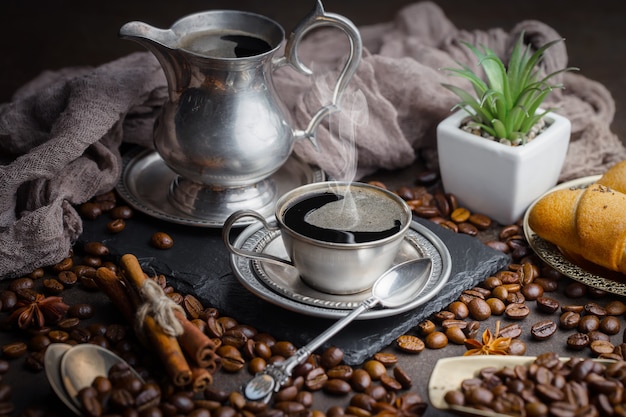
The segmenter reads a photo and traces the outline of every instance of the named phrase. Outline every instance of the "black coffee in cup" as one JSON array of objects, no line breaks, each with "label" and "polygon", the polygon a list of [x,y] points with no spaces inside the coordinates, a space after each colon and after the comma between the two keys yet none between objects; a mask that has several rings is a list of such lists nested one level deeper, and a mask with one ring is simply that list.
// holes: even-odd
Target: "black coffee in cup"
[{"label": "black coffee in cup", "polygon": [[403,225],[402,219],[406,217],[402,207],[387,197],[380,195],[377,191],[365,189],[355,189],[342,194],[329,191],[307,195],[291,204],[285,211],[283,215],[283,222],[290,229],[304,236],[321,241],[336,243],[361,243],[375,241],[389,237],[399,232]]}]

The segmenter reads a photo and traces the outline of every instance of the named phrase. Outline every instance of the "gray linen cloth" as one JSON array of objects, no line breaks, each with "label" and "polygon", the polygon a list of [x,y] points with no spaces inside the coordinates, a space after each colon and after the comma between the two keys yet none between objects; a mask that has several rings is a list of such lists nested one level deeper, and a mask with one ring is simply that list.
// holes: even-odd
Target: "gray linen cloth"
[{"label": "gray linen cloth", "polygon": [[[121,171],[120,143],[124,142],[152,147],[152,126],[167,93],[165,77],[156,59],[146,52],[132,54],[95,68],[68,68],[58,71],[47,71],[17,91],[9,103],[0,104],[0,245],[0,278],[13,277],[56,262],[66,256],[82,230],[81,220],[74,207],[115,186]],[[449,114],[456,98],[439,84],[445,82],[463,85],[463,81],[447,75],[440,68],[457,66],[457,62],[476,65],[474,58],[460,41],[486,45],[505,58],[521,31],[525,31],[527,40],[535,46],[560,37],[552,28],[538,21],[521,22],[509,32],[499,28],[484,31],[465,31],[456,28],[435,4],[421,1],[400,10],[394,21],[360,28],[365,48],[362,62],[342,102],[342,112],[333,115],[317,130],[321,152],[314,151],[308,143],[298,142],[294,151],[309,163],[318,165],[333,178],[359,178],[378,169],[397,169],[412,163],[419,149],[435,150],[435,125]],[[572,121],[572,140],[560,180],[599,173],[626,156],[626,149],[609,128],[616,109],[611,95],[602,85],[578,73],[565,73],[561,78],[567,89],[555,91],[548,101]],[[346,41],[341,33],[322,29],[301,42],[301,58],[313,67],[316,75],[308,78],[288,68],[280,68],[273,78],[298,127],[303,127],[324,100],[344,60]],[[546,72],[567,66],[566,45],[560,43],[549,50],[542,64]],[[431,166],[436,166],[436,152],[426,152]],[[353,143],[357,152],[348,152]]]}]

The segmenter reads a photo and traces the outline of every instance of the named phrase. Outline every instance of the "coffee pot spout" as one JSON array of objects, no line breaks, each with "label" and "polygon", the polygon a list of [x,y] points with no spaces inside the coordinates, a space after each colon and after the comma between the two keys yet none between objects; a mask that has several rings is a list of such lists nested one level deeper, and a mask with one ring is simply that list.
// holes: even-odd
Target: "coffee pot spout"
[{"label": "coffee pot spout", "polygon": [[119,29],[119,36],[123,39],[128,39],[138,43],[150,51],[157,59],[163,68],[168,84],[176,89],[176,86],[184,85],[185,81],[180,79],[182,75],[187,72],[183,69],[187,67],[184,56],[177,51],[178,37],[171,29],[160,29],[143,22],[137,21],[133,21],[125,24]]}]

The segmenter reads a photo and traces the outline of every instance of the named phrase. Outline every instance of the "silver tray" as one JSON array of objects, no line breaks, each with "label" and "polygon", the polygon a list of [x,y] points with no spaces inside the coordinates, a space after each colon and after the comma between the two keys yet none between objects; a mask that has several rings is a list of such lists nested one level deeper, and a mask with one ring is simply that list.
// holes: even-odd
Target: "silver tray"
[{"label": "silver tray", "polygon": [[593,175],[569,181],[556,186],[538,198],[527,210],[523,219],[524,232],[529,245],[542,260],[564,275],[591,287],[619,295],[626,295],[626,275],[600,267],[573,254],[567,254],[556,245],[543,239],[536,234],[528,224],[529,214],[535,204],[545,195],[556,190],[571,188],[585,188],[600,179],[602,175]]},{"label": "silver tray", "polygon": [[[155,218],[175,223],[200,227],[219,228],[223,227],[223,222],[210,219],[204,219],[181,212],[169,202],[168,195],[171,183],[177,175],[168,167],[158,153],[152,149],[138,148],[130,151],[123,158],[123,169],[121,177],[116,187],[117,192],[133,208]],[[275,173],[270,177],[275,183],[277,190],[277,198],[289,191],[299,186],[324,180],[324,173],[318,168],[312,167],[293,154],[285,164]],[[250,224],[255,220],[244,220],[236,225],[245,225]]]},{"label": "silver tray", "polygon": [[[262,299],[289,310],[308,315],[327,318],[339,318],[345,316],[347,310],[353,309],[363,300],[371,296],[370,290],[348,295],[331,295],[313,289],[302,282],[295,268],[265,263],[231,254],[230,258],[231,266],[235,275],[243,286]],[[360,315],[357,319],[372,319],[393,316],[416,308],[436,296],[449,279],[451,268],[451,257],[445,244],[431,231],[413,220],[394,264],[400,263],[407,260],[429,256],[432,260],[432,271],[413,300],[403,307],[371,310]],[[234,247],[259,252],[264,252],[287,258],[280,233],[269,231],[260,224],[255,224],[244,229],[234,242]]]}]

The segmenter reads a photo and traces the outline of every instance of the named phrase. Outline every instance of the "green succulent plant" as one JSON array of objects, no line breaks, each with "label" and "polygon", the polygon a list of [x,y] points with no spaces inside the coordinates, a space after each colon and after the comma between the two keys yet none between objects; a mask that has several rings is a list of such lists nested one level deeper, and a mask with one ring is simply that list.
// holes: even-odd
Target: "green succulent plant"
[{"label": "green succulent plant", "polygon": [[486,82],[466,65],[460,64],[461,68],[445,68],[445,70],[470,81],[473,87],[474,94],[451,84],[441,84],[460,98],[460,102],[455,105],[452,110],[459,108],[466,110],[471,118],[470,123],[496,138],[525,143],[527,134],[537,122],[554,108],[545,109],[541,112],[537,112],[543,102],[552,90],[563,87],[561,83],[551,84],[549,79],[565,71],[578,70],[578,68],[570,67],[559,70],[540,78],[540,72],[537,67],[547,49],[565,39],[558,39],[547,43],[532,54],[529,46],[524,46],[524,33],[521,33],[515,44],[507,67],[492,50],[484,46],[476,47],[468,43],[464,43],[476,56],[486,75]]}]

